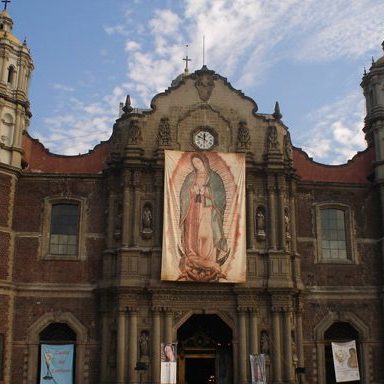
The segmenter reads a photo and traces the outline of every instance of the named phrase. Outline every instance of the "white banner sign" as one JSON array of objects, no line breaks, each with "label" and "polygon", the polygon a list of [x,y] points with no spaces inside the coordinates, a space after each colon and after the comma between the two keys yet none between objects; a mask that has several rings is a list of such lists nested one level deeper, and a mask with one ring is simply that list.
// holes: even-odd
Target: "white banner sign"
[{"label": "white banner sign", "polygon": [[251,370],[252,384],[266,384],[267,382],[266,378],[265,359],[265,355],[263,354],[251,354],[250,357],[250,364]]},{"label": "white banner sign", "polygon": [[354,340],[353,341],[340,343],[332,342],[332,350],[335,372],[336,382],[342,382],[355,381],[360,380],[357,355],[356,344]]},{"label": "white banner sign", "polygon": [[177,374],[177,351],[175,343],[161,343],[161,384],[176,384]]}]

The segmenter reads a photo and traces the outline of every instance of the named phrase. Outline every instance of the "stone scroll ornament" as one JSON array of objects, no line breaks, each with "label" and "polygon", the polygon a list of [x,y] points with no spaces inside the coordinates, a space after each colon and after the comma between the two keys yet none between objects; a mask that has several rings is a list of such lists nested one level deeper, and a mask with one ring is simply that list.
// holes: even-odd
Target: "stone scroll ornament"
[{"label": "stone scroll ornament", "polygon": [[132,120],[129,125],[128,132],[128,144],[133,145],[139,144],[142,140],[141,126],[138,120]]},{"label": "stone scroll ornament", "polygon": [[249,149],[250,143],[250,135],[248,127],[246,121],[240,121],[238,127],[238,149]]},{"label": "stone scroll ornament", "polygon": [[208,72],[202,72],[198,77],[195,82],[195,86],[198,92],[200,99],[205,102],[208,101],[211,96],[214,86],[214,75]]},{"label": "stone scroll ornament", "polygon": [[278,148],[278,142],[277,131],[276,127],[272,126],[269,127],[268,138],[268,150],[270,151],[277,150]]},{"label": "stone scroll ornament", "polygon": [[171,136],[169,119],[165,117],[164,117],[160,119],[160,123],[159,123],[157,139],[158,145],[160,147],[167,146],[171,144]]}]

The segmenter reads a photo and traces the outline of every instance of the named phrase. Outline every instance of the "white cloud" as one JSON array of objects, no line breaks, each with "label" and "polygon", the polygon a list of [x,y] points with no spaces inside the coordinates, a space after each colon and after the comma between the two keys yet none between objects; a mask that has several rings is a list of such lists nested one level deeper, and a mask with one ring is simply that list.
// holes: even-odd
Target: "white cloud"
[{"label": "white cloud", "polygon": [[[55,128],[59,127],[76,135],[76,131],[90,129],[89,135],[76,140],[76,150],[89,144],[94,132],[99,132],[105,139],[106,131],[110,130],[117,115],[118,103],[124,100],[127,88],[137,107],[148,107],[151,97],[167,88],[175,77],[183,71],[182,58],[185,54],[185,44],[189,43],[190,70],[202,67],[202,38],[205,34],[206,64],[243,89],[268,80],[268,71],[280,61],[321,62],[362,57],[366,58],[367,52],[376,49],[383,36],[384,3],[373,0],[324,0],[320,2],[316,0],[272,0],[267,2],[262,0],[186,0],[177,12],[167,7],[152,10],[148,7],[147,11],[151,13],[148,20],[135,24],[135,31],[132,30],[133,9],[121,13],[121,20],[115,25],[103,26],[108,35],[122,35],[127,37],[124,48],[127,56],[127,76],[122,81],[99,100],[95,98],[82,102],[75,98],[68,99],[61,109],[71,112],[46,119]],[[306,120],[311,128],[308,135],[298,140],[308,152],[321,161],[343,161],[357,150],[363,147],[362,128],[363,105],[361,96],[351,95],[312,113]],[[86,80],[82,86],[89,86]]]},{"label": "white cloud", "polygon": [[63,91],[68,92],[73,92],[74,90],[74,88],[73,87],[58,83],[53,83],[52,86],[54,89]]},{"label": "white cloud", "polygon": [[127,51],[135,51],[140,49],[141,47],[141,46],[138,42],[131,40],[130,40],[126,42],[125,49]]},{"label": "white cloud", "polygon": [[162,10],[155,10],[155,16],[149,21],[149,25],[151,28],[153,33],[156,34],[167,35],[171,36],[178,32],[181,21],[180,17],[175,13],[168,9]]},{"label": "white cloud", "polygon": [[115,25],[109,26],[104,26],[103,28],[105,32],[109,35],[115,35],[113,34],[121,35],[125,36],[129,34],[129,33],[125,25],[119,24]]},{"label": "white cloud", "polygon": [[365,142],[363,132],[364,100],[362,96],[359,92],[354,92],[342,98],[331,104],[326,105],[311,113],[306,116],[305,121],[306,127],[300,131],[305,133],[298,137],[298,145],[303,147],[304,150],[317,161],[328,163],[337,164],[343,163],[365,147]]}]

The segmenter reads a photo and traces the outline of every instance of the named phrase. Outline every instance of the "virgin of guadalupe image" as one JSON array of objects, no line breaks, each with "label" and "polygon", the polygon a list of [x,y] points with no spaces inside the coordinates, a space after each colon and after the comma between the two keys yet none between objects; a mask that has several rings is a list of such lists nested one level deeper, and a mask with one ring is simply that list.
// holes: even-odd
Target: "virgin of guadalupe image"
[{"label": "virgin of guadalupe image", "polygon": [[178,248],[181,256],[179,267],[181,272],[177,280],[192,281],[216,281],[227,278],[221,268],[230,254],[223,228],[224,216],[226,205],[226,193],[223,181],[219,174],[210,168],[208,157],[201,153],[193,153],[190,160],[193,169],[184,179],[180,192],[180,218],[179,225],[181,233],[181,243]]}]

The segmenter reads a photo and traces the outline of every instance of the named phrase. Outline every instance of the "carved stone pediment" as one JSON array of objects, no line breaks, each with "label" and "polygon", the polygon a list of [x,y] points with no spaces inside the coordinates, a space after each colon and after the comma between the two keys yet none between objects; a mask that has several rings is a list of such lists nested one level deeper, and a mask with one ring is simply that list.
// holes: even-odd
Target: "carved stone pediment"
[{"label": "carved stone pediment", "polygon": [[199,71],[198,77],[197,78],[195,82],[195,86],[198,92],[199,96],[202,101],[208,101],[211,96],[214,86],[214,80],[215,78],[211,71]]}]

